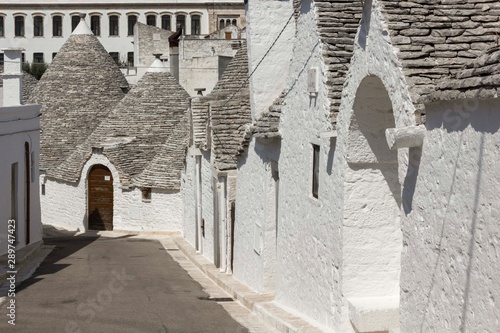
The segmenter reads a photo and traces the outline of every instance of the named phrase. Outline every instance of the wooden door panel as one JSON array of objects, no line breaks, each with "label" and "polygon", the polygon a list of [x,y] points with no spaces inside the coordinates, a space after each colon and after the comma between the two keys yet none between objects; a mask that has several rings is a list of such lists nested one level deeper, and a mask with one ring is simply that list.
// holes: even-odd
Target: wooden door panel
[{"label": "wooden door panel", "polygon": [[88,213],[89,219],[89,229],[94,230],[113,230],[113,179],[110,170],[101,165],[95,165],[90,171],[88,179],[88,205],[89,209]]}]

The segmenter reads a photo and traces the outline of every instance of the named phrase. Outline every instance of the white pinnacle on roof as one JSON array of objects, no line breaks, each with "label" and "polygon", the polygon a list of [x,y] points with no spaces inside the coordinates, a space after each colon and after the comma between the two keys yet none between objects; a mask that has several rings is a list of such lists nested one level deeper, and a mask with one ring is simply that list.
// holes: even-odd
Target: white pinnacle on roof
[{"label": "white pinnacle on roof", "polygon": [[80,14],[80,21],[78,25],[72,33],[72,35],[94,35],[93,33],[85,21],[85,18],[86,14]]},{"label": "white pinnacle on roof", "polygon": [[151,65],[147,72],[151,72],[162,73],[169,72],[169,70],[160,59],[160,56],[163,54],[154,54],[156,58]]}]

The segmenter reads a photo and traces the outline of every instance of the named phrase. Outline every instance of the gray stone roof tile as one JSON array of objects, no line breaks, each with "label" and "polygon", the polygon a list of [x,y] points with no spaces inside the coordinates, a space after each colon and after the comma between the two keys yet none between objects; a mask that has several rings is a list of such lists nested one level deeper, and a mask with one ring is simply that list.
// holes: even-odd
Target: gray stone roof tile
[{"label": "gray stone roof tile", "polygon": [[[489,96],[500,87],[500,82],[494,76],[499,73],[492,67],[484,67],[479,64],[489,57],[494,58],[493,53],[482,55],[485,51],[498,45],[500,29],[500,3],[496,0],[424,0],[414,1],[382,0],[384,14],[388,21],[392,42],[399,51],[398,55],[401,61],[414,102],[420,112],[424,109],[423,104],[435,100],[468,97],[480,97]],[[469,66],[474,66],[483,68],[475,71]]]},{"label": "gray stone roof tile", "polygon": [[215,165],[220,170],[227,170],[236,168],[237,164],[237,158],[248,144],[249,139],[251,135],[250,127],[252,121],[251,117],[250,98],[248,80],[248,59],[246,42],[243,42],[241,47],[229,64],[223,75],[212,91],[206,98],[211,101],[211,125],[213,137],[212,138],[212,149],[215,155]]},{"label": "gray stone roof tile", "polygon": [[31,94],[29,102],[42,105],[41,129],[41,150],[40,165],[41,169],[45,169],[48,175],[54,175],[53,171],[86,139],[124,96],[123,88],[128,88],[127,81],[115,63],[95,36],[91,35],[77,35],[73,34],[67,40]]},{"label": "gray stone roof tile", "polygon": [[[351,58],[353,54],[354,42],[361,17],[362,11],[362,1],[342,0],[316,0],[315,4],[317,15],[317,26],[320,39],[324,44],[323,54],[324,62],[327,68],[326,76],[327,80],[328,95],[330,102],[330,112],[332,124],[336,124],[336,120],[340,105],[343,87],[350,65]],[[295,9],[300,3],[300,1],[295,0]],[[300,12],[299,8],[296,12]]]},{"label": "gray stone roof tile", "polygon": [[280,120],[282,108],[284,104],[285,92],[282,92],[280,95],[270,107],[268,110],[263,113],[257,121],[255,121],[252,127],[253,136],[257,138],[281,138],[281,134],[279,131]]},{"label": "gray stone roof tile", "polygon": [[[104,118],[88,139],[57,169],[57,176],[64,180],[72,182],[78,181],[84,164],[92,156],[92,147],[103,148],[103,153],[117,169],[120,175],[121,184],[127,186],[135,185],[177,189],[180,185],[180,173],[185,156],[185,146],[189,135],[186,123],[189,95],[176,81],[174,77],[168,72],[147,72],[143,77],[117,105],[107,118]],[[135,176],[138,184],[133,182]]]},{"label": "gray stone roof tile", "polygon": [[[24,71],[23,70],[22,89],[22,102],[23,104],[27,104],[30,95],[34,89],[34,88],[38,82],[38,80],[32,75]],[[0,86],[1,87],[3,87],[3,80],[0,74]],[[0,73],[1,75],[3,72],[3,65],[0,65]]]}]

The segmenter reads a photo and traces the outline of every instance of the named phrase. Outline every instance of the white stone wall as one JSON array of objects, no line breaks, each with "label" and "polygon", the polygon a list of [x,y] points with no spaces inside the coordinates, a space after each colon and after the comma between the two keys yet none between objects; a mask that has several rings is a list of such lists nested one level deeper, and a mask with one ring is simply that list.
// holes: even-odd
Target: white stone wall
[{"label": "white stone wall", "polygon": [[212,180],[213,176],[211,156],[210,151],[203,153],[201,160],[201,176],[202,182],[201,186],[202,196],[202,217],[204,220],[204,236],[202,240],[202,252],[205,257],[214,263],[214,213]]},{"label": "white stone wall", "polygon": [[[338,330],[341,310],[340,270],[341,264],[341,187],[338,181],[340,162],[332,140],[317,138],[320,132],[328,131],[331,127],[329,120],[329,102],[327,96],[325,70],[322,59],[322,49],[316,30],[316,23],[313,4],[309,1],[304,1],[297,22],[292,61],[287,86],[291,88],[286,97],[281,120],[282,143],[279,169],[280,173],[280,187],[278,241],[277,284],[276,299],[282,305],[331,330]],[[312,196],[313,143],[320,146],[319,177],[319,195],[318,200]],[[307,89],[307,71],[312,68],[318,68],[319,91],[315,97],[310,96]]]},{"label": "white stone wall", "polygon": [[182,39],[179,45],[179,82],[186,91],[192,96],[196,96],[197,92],[193,89],[200,88],[205,88],[203,95],[207,95],[213,90],[219,79],[219,56],[228,57],[232,57],[236,54],[237,50],[232,48],[232,42],[238,42],[233,40],[199,39]]},{"label": "white stone wall", "polygon": [[498,150],[500,145],[500,107],[497,99],[483,101],[473,100],[464,100],[436,103],[426,107],[426,125],[427,131],[420,162],[417,155],[410,161],[419,168],[411,211],[403,223],[405,245],[403,252],[401,284],[401,314],[402,332],[457,332],[498,332],[500,317],[498,302],[500,298],[500,240],[498,224],[500,213],[499,190],[500,186]]},{"label": "white stone wall", "polygon": [[[264,60],[261,62],[265,55],[288,20],[293,12],[292,1],[264,0],[248,1],[246,14],[247,20],[247,39],[250,46],[248,50],[249,62],[249,71],[252,73],[261,61],[260,67],[254,74],[250,80],[251,100],[253,117],[256,117],[270,106],[279,95],[285,87],[289,67],[293,49],[293,40],[295,31],[293,19],[288,25],[279,39]],[[273,72],[276,75],[268,75]]]},{"label": "white stone wall", "polygon": [[45,195],[41,195],[42,209],[42,223],[62,227],[69,230],[87,230],[88,217],[87,213],[87,175],[92,165],[101,164],[109,168],[113,175],[114,195],[114,203],[113,222],[114,230],[141,231],[178,231],[182,229],[183,217],[183,203],[180,191],[171,191],[152,189],[151,200],[147,202],[143,201],[141,192],[139,188],[125,189],[120,185],[118,172],[105,156],[94,154],[84,167],[82,172],[82,176],[78,184],[63,182],[48,177],[45,182]]},{"label": "white stone wall", "polygon": [[[201,157],[201,215],[204,222],[204,236],[202,236],[202,246],[201,251],[204,256],[214,263],[214,214],[212,181],[213,175],[211,156],[210,151],[203,151]],[[183,183],[184,211],[184,217],[183,234],[187,241],[196,249],[196,234],[197,230],[196,217],[195,176],[196,160],[196,156],[187,155],[186,172]]]},{"label": "white stone wall", "polygon": [[197,234],[196,213],[195,173],[196,163],[196,156],[194,156],[187,154],[186,159],[186,173],[182,177],[182,185],[183,205],[184,211],[183,215],[184,219],[183,229],[183,237],[196,249],[196,232]]},{"label": "white stone wall", "polygon": [[[390,305],[394,308],[392,320],[397,323],[399,284],[400,253],[402,248],[400,225],[406,223],[398,218],[404,213],[396,211],[401,205],[400,192],[405,193],[410,185],[404,182],[408,169],[408,149],[399,150],[396,160],[392,159],[383,142],[383,129],[390,126],[403,127],[415,124],[414,109],[396,54],[397,50],[392,47],[386,25],[381,14],[378,2],[374,1],[373,7],[366,3],[363,20],[357,34],[351,66],[344,88],[337,125],[338,134],[336,155],[342,158],[336,186],[344,189],[345,193],[337,199],[343,207],[343,253],[342,292],[349,299],[343,299],[344,307],[342,314],[342,331],[353,332],[351,321],[353,314],[348,311],[347,301],[352,301],[351,297],[391,297],[396,300]],[[366,130],[360,141],[359,132],[352,126],[355,117],[357,123],[363,122],[373,123],[372,133]],[[368,308],[375,311],[383,304],[380,300],[371,304]],[[384,100],[383,94],[388,95],[388,100]]]},{"label": "white stone wall", "polygon": [[[18,214],[16,223],[17,227],[17,240],[16,249],[18,250],[26,245],[26,199],[25,142],[30,143],[30,148],[34,155],[35,159],[33,180],[30,184],[30,243],[34,243],[42,240],[42,227],[40,219],[40,203],[38,193],[38,176],[39,154],[40,148],[39,144],[40,140],[39,132],[30,130],[32,128],[25,128],[26,132],[6,131],[6,124],[0,124],[0,154],[1,158],[0,169],[0,255],[8,252],[8,221],[12,218],[11,213],[11,168],[13,163],[17,163],[17,210]],[[16,124],[8,122],[10,129],[15,129],[17,125],[21,125],[22,121],[17,121]],[[0,108],[0,121],[6,120],[1,113],[6,109]],[[7,133],[13,133],[8,136]]]},{"label": "white stone wall", "polygon": [[[280,149],[279,140],[271,143],[264,144],[253,139],[248,147],[248,151],[240,160],[240,165],[238,169],[238,178],[236,194],[236,219],[234,235],[235,239],[233,276],[258,292],[275,292],[276,246],[276,215],[275,182],[272,176],[272,162],[278,162]],[[256,243],[256,237],[263,246],[259,254],[260,247]]]}]

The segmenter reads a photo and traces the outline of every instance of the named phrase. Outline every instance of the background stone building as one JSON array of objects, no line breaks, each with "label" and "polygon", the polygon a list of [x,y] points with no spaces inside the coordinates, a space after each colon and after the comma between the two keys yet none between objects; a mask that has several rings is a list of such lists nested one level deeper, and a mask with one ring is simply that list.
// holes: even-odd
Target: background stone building
[{"label": "background stone building", "polygon": [[133,63],[134,56],[133,52],[134,30],[135,23],[139,22],[167,30],[176,31],[178,26],[183,29],[184,35],[205,35],[231,24],[241,27],[245,27],[245,19],[243,1],[239,0],[227,0],[215,3],[210,1],[198,0],[185,2],[149,0],[145,1],[123,0],[93,1],[75,1],[45,0],[27,1],[5,0],[0,3],[0,48],[15,45],[25,48],[24,61],[36,63],[41,62],[51,63],[55,55],[78,24],[80,13],[87,14],[87,23],[104,47],[117,62],[126,65]]}]

